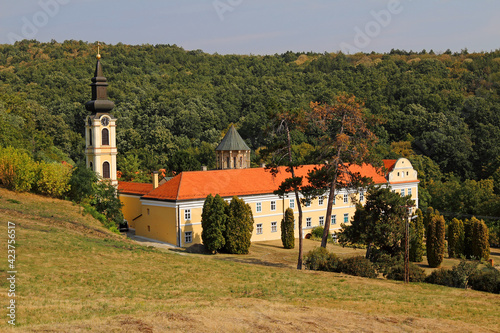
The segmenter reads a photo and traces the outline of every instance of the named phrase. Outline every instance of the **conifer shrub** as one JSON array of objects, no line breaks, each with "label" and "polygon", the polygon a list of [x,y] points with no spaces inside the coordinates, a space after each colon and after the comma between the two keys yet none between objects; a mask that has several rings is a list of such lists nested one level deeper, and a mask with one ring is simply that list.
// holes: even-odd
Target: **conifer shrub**
[{"label": "conifer shrub", "polygon": [[214,198],[210,193],[205,200],[202,213],[202,240],[206,250],[210,253],[215,253],[223,249],[226,243],[224,236],[227,220],[227,203],[217,194]]},{"label": "conifer shrub", "polygon": [[369,260],[362,256],[355,257],[351,257],[343,259],[341,263],[341,272],[351,275],[372,278],[377,278],[377,272],[375,266]]},{"label": "conifer shrub", "polygon": [[[410,262],[409,269],[409,278],[410,282],[422,282],[425,280],[426,276],[424,269]],[[398,264],[390,268],[388,272],[385,276],[388,279],[396,280],[400,281],[404,281],[404,276],[405,270],[403,261],[398,263]]]},{"label": "conifer shrub", "polygon": [[473,221],[466,219],[464,222],[464,237],[463,254],[464,254],[466,258],[472,258],[473,256],[473,231],[474,227],[473,225]]},{"label": "conifer shrub", "polygon": [[454,282],[453,275],[452,271],[447,269],[441,268],[434,270],[431,274],[426,277],[424,281],[427,283],[440,285],[452,287],[454,286]]},{"label": "conifer shrub", "polygon": [[283,220],[282,218],[281,225],[281,236],[283,247],[286,249],[293,249],[294,247],[295,236],[294,235],[294,213],[292,209],[291,208],[287,208],[285,212],[285,216]]},{"label": "conifer shrub", "polygon": [[444,217],[440,215],[432,214],[428,222],[426,233],[426,238],[427,258],[429,266],[433,268],[439,267],[442,262],[444,257],[445,245],[445,222]]},{"label": "conifer shrub", "polygon": [[225,244],[224,248],[226,252],[233,254],[247,254],[251,244],[251,238],[253,229],[254,221],[251,207],[242,200],[235,196],[234,195],[227,209],[227,221],[224,236],[225,234]]},{"label": "conifer shrub", "polygon": [[412,262],[422,262],[424,253],[425,252],[423,239],[425,234],[424,219],[422,211],[419,208],[416,212],[417,217],[411,220],[410,226],[409,259]]},{"label": "conifer shrub", "polygon": [[319,247],[310,251],[304,258],[304,264],[306,268],[310,270],[314,270],[334,272],[341,272],[341,260],[334,254],[330,252],[325,248]]},{"label": "conifer shrub", "polygon": [[449,223],[448,228],[448,256],[451,258],[458,258],[464,254],[464,226],[463,221],[453,218],[451,222]]}]

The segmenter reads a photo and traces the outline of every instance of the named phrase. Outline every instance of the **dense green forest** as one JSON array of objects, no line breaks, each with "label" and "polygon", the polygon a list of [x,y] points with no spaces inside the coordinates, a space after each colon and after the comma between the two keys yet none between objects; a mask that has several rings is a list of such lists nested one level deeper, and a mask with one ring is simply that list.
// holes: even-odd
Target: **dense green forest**
[{"label": "dense green forest", "polygon": [[[330,103],[341,92],[351,93],[364,103],[372,121],[370,126],[379,138],[377,152],[381,158],[409,157],[419,172],[422,188],[421,199],[423,204],[439,199],[441,207],[471,214],[500,215],[498,201],[500,187],[500,50],[485,53],[447,52],[438,55],[431,51],[411,52],[393,50],[387,54],[298,53],[290,52],[270,56],[207,54],[200,50],[188,51],[174,45],[104,45],[101,52],[104,73],[109,82],[108,95],[115,103],[113,114],[118,118],[117,141],[119,154],[118,167],[123,171],[139,169],[147,171],[163,168],[176,171],[199,168],[202,164],[214,167],[215,157],[213,150],[230,123],[236,124],[240,134],[254,151],[253,163],[261,163],[258,148],[266,145],[266,129],[269,111],[308,108],[311,101]],[[96,45],[80,41],[72,41],[43,43],[25,40],[11,45],[0,45],[0,145],[28,149],[35,160],[76,162],[84,158],[84,119],[87,113],[83,104],[90,99],[90,82],[95,66]],[[315,132],[293,132],[295,152],[303,157],[315,146]],[[457,204],[457,196],[465,198]]]}]

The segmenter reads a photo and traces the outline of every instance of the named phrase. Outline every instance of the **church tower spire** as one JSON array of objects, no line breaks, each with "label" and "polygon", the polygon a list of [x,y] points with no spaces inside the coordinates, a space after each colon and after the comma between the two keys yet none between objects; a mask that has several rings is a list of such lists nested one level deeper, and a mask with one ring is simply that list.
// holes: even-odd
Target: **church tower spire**
[{"label": "church tower spire", "polygon": [[92,99],[85,104],[86,109],[91,112],[86,121],[86,150],[85,148],[87,166],[93,170],[104,180],[108,181],[113,185],[118,186],[117,176],[116,161],[117,150],[116,145],[116,119],[110,113],[115,104],[107,98],[107,79],[104,77],[100,60],[101,58],[99,51],[100,44],[98,44],[97,62],[94,76],[91,80]]}]

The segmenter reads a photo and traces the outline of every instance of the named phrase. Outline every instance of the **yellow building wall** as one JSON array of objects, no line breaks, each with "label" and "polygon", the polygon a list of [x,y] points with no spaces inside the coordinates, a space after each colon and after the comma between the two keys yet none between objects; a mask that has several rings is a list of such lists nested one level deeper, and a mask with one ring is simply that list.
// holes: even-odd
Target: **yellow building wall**
[{"label": "yellow building wall", "polygon": [[166,207],[147,205],[142,202],[142,216],[136,221],[135,225],[136,235],[137,235],[162,241],[173,245],[177,245],[177,216],[175,207]]},{"label": "yellow building wall", "polygon": [[122,208],[122,212],[130,227],[135,229],[135,221],[133,220],[142,214],[142,205],[140,201],[140,196],[126,195],[119,195],[119,201],[123,204]]},{"label": "yellow building wall", "polygon": [[[181,216],[181,247],[188,247],[194,244],[201,244],[202,242],[201,234],[202,234],[201,216],[202,212],[202,208],[185,208],[181,206],[180,210]],[[186,242],[186,232],[192,232],[191,237],[191,242]],[[189,209],[191,218],[186,219],[186,210]]]}]

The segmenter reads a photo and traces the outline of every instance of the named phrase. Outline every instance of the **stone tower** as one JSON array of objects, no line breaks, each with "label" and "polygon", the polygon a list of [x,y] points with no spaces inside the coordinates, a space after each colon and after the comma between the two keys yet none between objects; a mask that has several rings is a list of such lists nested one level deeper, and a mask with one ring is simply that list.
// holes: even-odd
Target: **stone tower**
[{"label": "stone tower", "polygon": [[241,137],[233,125],[230,128],[221,142],[216,149],[217,169],[237,169],[250,168],[250,156],[251,150]]},{"label": "stone tower", "polygon": [[85,135],[86,139],[86,148],[85,150],[87,166],[97,173],[103,180],[109,181],[112,185],[117,186],[118,184],[117,178],[116,161],[117,150],[116,145],[116,120],[110,113],[115,104],[107,98],[107,80],[103,75],[100,60],[101,57],[98,51],[97,58],[97,62],[94,76],[91,80],[92,99],[85,104],[86,109],[92,113],[86,119]]}]

